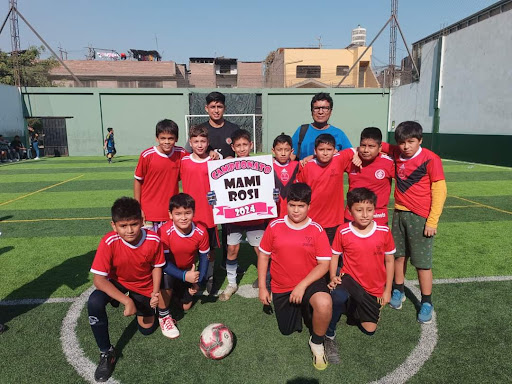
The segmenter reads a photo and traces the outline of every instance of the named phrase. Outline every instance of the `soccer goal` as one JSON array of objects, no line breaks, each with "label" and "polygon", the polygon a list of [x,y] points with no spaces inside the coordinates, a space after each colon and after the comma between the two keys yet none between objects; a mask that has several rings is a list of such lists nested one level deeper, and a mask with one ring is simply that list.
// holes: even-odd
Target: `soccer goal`
[{"label": "soccer goal", "polygon": [[[261,120],[262,114],[224,114],[224,117],[241,128],[252,132],[252,136],[254,144],[254,153],[261,151],[262,145]],[[185,126],[187,138],[188,138],[189,129],[191,126],[201,124],[209,119],[209,115],[206,114],[202,115],[185,115]]]}]

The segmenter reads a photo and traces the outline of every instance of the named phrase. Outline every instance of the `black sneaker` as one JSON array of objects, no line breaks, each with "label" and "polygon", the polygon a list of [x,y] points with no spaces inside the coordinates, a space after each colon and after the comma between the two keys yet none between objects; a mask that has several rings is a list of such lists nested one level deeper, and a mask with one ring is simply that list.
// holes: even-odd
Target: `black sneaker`
[{"label": "black sneaker", "polygon": [[324,343],[325,351],[327,359],[330,364],[338,364],[341,362],[336,341],[334,338],[332,339],[325,337]]},{"label": "black sneaker", "polygon": [[108,380],[112,374],[115,366],[116,360],[115,350],[112,345],[108,352],[100,354],[100,360],[94,376],[96,381],[100,382],[104,382]]}]

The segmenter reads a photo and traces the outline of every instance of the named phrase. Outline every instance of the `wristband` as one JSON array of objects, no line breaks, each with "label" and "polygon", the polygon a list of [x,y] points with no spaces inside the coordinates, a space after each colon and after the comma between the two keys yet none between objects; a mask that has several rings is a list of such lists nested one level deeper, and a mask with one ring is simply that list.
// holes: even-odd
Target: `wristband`
[{"label": "wristband", "polygon": [[183,277],[182,278],[183,282],[186,282],[186,275],[187,271],[185,270],[183,273]]}]

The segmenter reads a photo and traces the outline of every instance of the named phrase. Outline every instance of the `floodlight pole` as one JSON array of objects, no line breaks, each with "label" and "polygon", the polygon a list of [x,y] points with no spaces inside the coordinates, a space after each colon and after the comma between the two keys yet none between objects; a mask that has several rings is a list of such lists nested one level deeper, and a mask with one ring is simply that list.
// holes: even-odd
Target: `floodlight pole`
[{"label": "floodlight pole", "polygon": [[358,58],[354,64],[352,66],[347,73],[340,81],[337,85],[336,87],[340,87],[341,83],[346,79],[356,65],[357,65],[364,55],[370,48],[383,31],[391,21],[393,17],[394,16],[391,16],[384,25],[375,37],[368,46]]},{"label": "floodlight pole", "polygon": [[413,59],[410,51],[405,39],[404,35],[402,31],[399,23],[398,20],[394,14],[393,13],[393,18],[394,18],[399,31],[402,38],[404,44],[407,50],[408,54],[411,59],[412,64],[415,70],[416,70],[416,74],[419,75],[419,71],[414,60]]},{"label": "floodlight pole", "polygon": [[81,86],[83,86],[82,82],[75,75],[64,62],[56,53],[46,42],[23,16],[17,9],[13,7],[13,11],[15,11],[18,15],[26,24],[47,48],[60,63],[71,75],[76,82]]},{"label": "floodlight pole", "polygon": [[2,25],[0,29],[0,34],[1,34],[7,22],[7,19],[8,21],[10,15],[13,10],[13,8],[11,7],[8,12]]}]

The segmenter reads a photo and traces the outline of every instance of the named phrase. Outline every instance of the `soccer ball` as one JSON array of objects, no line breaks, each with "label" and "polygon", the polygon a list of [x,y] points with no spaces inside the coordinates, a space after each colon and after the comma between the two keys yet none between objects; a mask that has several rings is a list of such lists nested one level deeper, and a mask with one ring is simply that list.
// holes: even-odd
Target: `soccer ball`
[{"label": "soccer ball", "polygon": [[227,356],[231,351],[233,347],[233,335],[227,326],[220,323],[215,323],[207,326],[201,333],[199,346],[203,354],[210,359],[219,360]]}]

